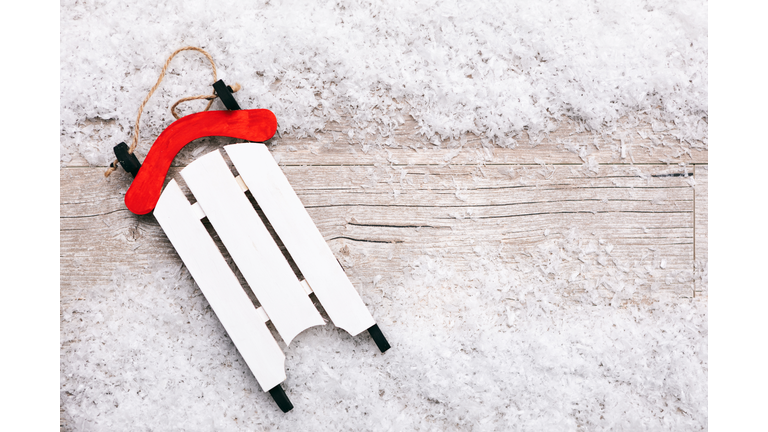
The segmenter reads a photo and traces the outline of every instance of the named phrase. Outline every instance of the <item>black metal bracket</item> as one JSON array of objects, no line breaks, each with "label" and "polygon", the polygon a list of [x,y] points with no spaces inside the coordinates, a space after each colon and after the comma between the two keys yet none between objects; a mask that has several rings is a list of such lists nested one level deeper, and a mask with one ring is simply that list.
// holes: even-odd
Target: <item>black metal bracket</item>
[{"label": "black metal bracket", "polygon": [[241,109],[237,102],[233,96],[232,88],[224,83],[223,80],[219,80],[213,84],[214,91],[215,93],[223,103],[228,110],[239,110]]},{"label": "black metal bracket", "polygon": [[372,327],[368,328],[368,332],[382,353],[386,351],[391,347],[383,334],[377,324],[374,324]]},{"label": "black metal bracket", "polygon": [[278,406],[284,413],[289,411],[293,408],[292,404],[285,393],[280,384],[279,384],[268,391]]},{"label": "black metal bracket", "polygon": [[118,161],[125,171],[131,173],[134,178],[137,176],[138,172],[141,167],[141,164],[138,160],[135,154],[129,153],[129,148],[126,143],[122,142],[114,147],[114,152]]}]

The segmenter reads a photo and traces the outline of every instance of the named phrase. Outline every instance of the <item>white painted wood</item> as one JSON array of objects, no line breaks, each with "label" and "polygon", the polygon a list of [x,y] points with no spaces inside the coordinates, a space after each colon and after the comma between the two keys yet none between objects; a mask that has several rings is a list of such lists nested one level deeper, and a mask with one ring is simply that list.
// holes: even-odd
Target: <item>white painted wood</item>
[{"label": "white painted wood", "polygon": [[354,336],[374,325],[375,321],[343,270],[282,171],[265,145],[246,143],[225,146],[227,153],[251,192],[320,302],[336,326],[344,329]]},{"label": "white painted wood", "polygon": [[309,327],[325,324],[321,316],[305,293],[292,269],[229,169],[220,152],[217,150],[199,158],[183,170],[181,174],[257,298],[286,344],[290,344],[294,337]]},{"label": "white painted wood", "polygon": [[286,379],[284,368],[285,357],[274,338],[226,262],[174,179],[170,181],[162,194],[154,211],[154,215],[229,335],[261,386],[262,390],[267,391]]}]

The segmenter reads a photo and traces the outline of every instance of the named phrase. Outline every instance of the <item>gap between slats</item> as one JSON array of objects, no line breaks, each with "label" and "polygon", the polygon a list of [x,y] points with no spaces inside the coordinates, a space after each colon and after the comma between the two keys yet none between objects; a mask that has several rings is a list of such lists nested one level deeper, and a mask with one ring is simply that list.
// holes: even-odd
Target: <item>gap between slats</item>
[{"label": "gap between slats", "polygon": [[[199,202],[196,202],[190,206],[198,219],[202,219],[206,217],[206,215]],[[271,320],[270,319],[264,308],[260,306],[256,311],[259,316],[265,323]],[[235,179],[240,187],[243,193],[248,191],[248,187],[239,174]],[[309,295],[313,293],[313,292],[308,282],[303,278],[300,283],[306,294]]]}]

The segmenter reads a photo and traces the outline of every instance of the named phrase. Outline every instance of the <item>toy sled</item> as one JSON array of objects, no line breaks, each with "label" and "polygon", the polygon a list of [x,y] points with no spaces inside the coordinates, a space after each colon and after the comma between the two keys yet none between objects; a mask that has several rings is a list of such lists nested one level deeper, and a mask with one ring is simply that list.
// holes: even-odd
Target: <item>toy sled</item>
[{"label": "toy sled", "polygon": [[[161,194],[162,185],[173,158],[184,145],[202,136],[226,136],[253,141],[265,141],[274,135],[277,125],[274,114],[267,110],[204,111],[184,117],[170,125],[157,139],[140,168],[135,157],[117,149],[118,161],[136,177],[125,197],[127,207],[136,214],[153,213],[262,388],[270,393],[284,413],[293,407],[280,384],[286,379],[284,367],[285,356],[265,323],[269,320],[287,345],[301,332],[310,327],[325,324],[308,295],[313,292],[334,324],[354,336],[367,329],[382,353],[390,346],[283,173],[265,145],[254,143],[233,144],[223,147],[240,176],[233,176],[219,149],[202,156],[181,171],[181,176],[197,201],[193,205],[189,202],[175,180],[171,180]],[[258,309],[253,305],[201,221],[206,216],[261,305]],[[246,195],[247,189],[251,193],[305,279],[299,280]]]}]

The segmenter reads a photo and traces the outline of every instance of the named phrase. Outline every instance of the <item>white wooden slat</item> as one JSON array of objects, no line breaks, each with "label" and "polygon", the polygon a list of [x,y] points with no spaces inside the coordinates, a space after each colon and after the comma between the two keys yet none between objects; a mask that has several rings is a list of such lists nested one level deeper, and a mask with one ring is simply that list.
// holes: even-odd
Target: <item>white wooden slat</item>
[{"label": "white wooden slat", "polygon": [[183,170],[181,174],[249,285],[282,338],[287,345],[301,332],[310,327],[325,324],[321,316],[305,293],[292,269],[236,180],[218,150],[199,158]]},{"label": "white wooden slat", "polygon": [[160,197],[154,212],[156,218],[242,356],[265,392],[274,387],[286,379],[284,367],[285,357],[264,321],[248,297],[189,203],[175,180],[171,180]]},{"label": "white wooden slat", "polygon": [[265,145],[250,143],[229,145],[225,147],[230,158],[251,192],[320,302],[336,326],[344,329],[352,335],[356,335],[374,325],[375,321],[338,262],[285,176]]}]

